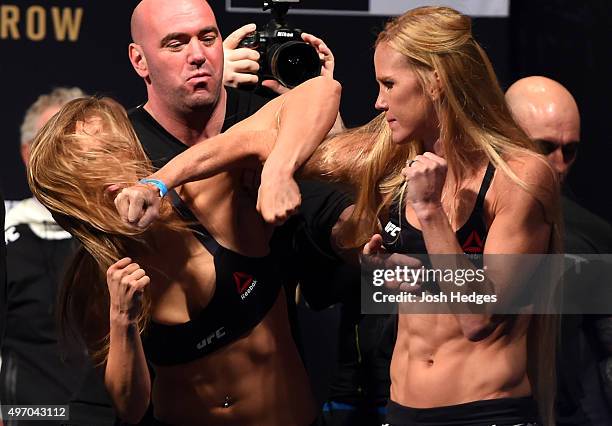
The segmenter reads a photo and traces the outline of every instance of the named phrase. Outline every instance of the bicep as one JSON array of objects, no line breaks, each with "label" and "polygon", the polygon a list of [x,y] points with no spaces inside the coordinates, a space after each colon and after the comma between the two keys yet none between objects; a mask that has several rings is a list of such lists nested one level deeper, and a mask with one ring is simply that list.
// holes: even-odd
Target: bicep
[{"label": "bicep", "polygon": [[484,254],[518,254],[547,253],[549,249],[549,244],[551,232],[551,224],[547,222],[544,207],[534,196],[521,189],[508,192],[504,205],[495,215],[490,227],[484,250]]},{"label": "bicep", "polygon": [[[558,185],[552,172],[545,159],[534,156],[525,156],[520,159],[516,159],[508,163],[515,173],[513,178],[502,172],[496,174],[492,187],[496,195],[491,203],[493,214],[493,218],[485,247],[485,253],[512,254],[542,254],[550,252],[552,228],[558,214]],[[520,179],[520,185],[516,179]]]},{"label": "bicep", "polygon": [[516,297],[523,293],[522,289],[528,286],[535,291],[535,286],[538,281],[534,281],[539,274],[540,266],[544,258],[541,254],[547,254],[550,250],[551,232],[552,226],[546,219],[545,208],[542,203],[524,189],[515,187],[505,193],[503,199],[503,207],[498,209],[490,227],[484,249],[484,266],[487,276],[494,284],[497,294],[500,299],[500,305],[511,306]]}]

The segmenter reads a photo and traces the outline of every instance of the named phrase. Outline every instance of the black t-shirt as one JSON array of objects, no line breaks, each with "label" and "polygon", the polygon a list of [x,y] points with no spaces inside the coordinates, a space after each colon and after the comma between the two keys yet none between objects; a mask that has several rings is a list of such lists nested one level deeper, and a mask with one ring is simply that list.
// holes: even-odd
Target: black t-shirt
[{"label": "black t-shirt", "polygon": [[564,226],[564,252],[578,254],[597,254],[612,253],[612,225],[584,208],[577,203],[568,195],[562,196],[562,206]]},{"label": "black t-shirt", "polygon": [[7,246],[8,280],[7,278],[8,296],[6,323],[7,330],[2,348],[1,397],[4,404],[65,404],[76,390],[83,375],[82,369],[61,360],[60,355],[62,349],[58,346],[55,316],[57,293],[65,265],[73,249],[72,239],[46,240],[34,234],[26,224],[21,224],[11,229],[11,240]]},{"label": "black t-shirt", "polygon": [[[186,150],[187,146],[170,134],[143,108],[139,106],[129,111],[129,116],[138,137],[147,155],[151,160],[155,168],[161,168],[174,157]],[[227,93],[226,114],[222,130],[225,131],[238,122],[246,118],[258,110],[267,103],[267,99],[258,96],[253,93],[230,88],[226,88]]]},{"label": "black t-shirt", "polygon": [[[612,424],[612,408],[608,404],[603,393],[601,380],[599,373],[600,366],[605,360],[607,353],[597,336],[595,322],[602,317],[598,315],[563,315],[561,319],[561,335],[559,348],[557,354],[557,424],[560,426]],[[564,252],[575,255],[612,253],[612,226],[601,218],[595,215],[578,204],[569,190],[565,187],[562,199],[562,207],[564,226]],[[602,280],[595,267],[588,263],[582,264],[580,278],[575,277],[567,279],[568,284],[580,283],[580,288],[564,288],[566,300],[583,300],[583,294],[597,294],[602,291],[602,301],[607,293],[606,280]],[[573,292],[577,293],[576,299],[571,296]],[[567,273],[572,273],[573,269],[569,268]]]}]

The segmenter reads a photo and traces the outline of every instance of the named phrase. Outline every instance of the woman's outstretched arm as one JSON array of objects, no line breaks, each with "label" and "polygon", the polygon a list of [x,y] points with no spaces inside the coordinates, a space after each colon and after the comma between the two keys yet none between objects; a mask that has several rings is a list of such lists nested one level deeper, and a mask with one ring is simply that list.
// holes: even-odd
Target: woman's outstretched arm
[{"label": "woman's outstretched arm", "polygon": [[[226,132],[195,145],[173,159],[165,166],[150,177],[161,181],[170,189],[188,182],[207,178],[223,170],[245,164],[244,161],[250,161],[268,159],[262,175],[262,188],[260,198],[264,200],[265,217],[271,221],[287,212],[275,212],[274,209],[289,210],[297,206],[288,207],[287,200],[299,201],[299,192],[291,194],[297,188],[292,180],[293,174],[313,152],[333,126],[337,115],[341,91],[339,83],[329,78],[317,77],[302,84],[291,91],[271,101],[250,117],[237,124]],[[144,228],[156,218],[159,204],[159,190],[151,185],[136,185],[122,191],[116,198],[116,205],[123,219],[130,223]],[[133,209],[143,204],[147,209]],[[290,188],[279,190],[284,185]]]}]

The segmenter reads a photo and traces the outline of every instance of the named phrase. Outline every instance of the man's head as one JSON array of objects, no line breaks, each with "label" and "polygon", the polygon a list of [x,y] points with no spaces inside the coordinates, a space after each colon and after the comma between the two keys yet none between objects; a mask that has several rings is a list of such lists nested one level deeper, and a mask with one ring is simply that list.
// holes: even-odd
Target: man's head
[{"label": "man's head", "polygon": [[72,88],[60,87],[55,89],[50,93],[41,95],[26,111],[23,122],[20,129],[21,135],[21,156],[27,168],[29,164],[29,160],[31,144],[35,136],[51,117],[60,110],[63,105],[74,99],[86,96],[84,92],[79,88],[75,87]]},{"label": "man's head", "polygon": [[131,23],[132,39],[129,49],[129,56],[135,71],[146,81],[149,103],[161,106],[164,109],[186,113],[214,108],[219,99],[222,84],[223,62],[223,49],[222,42],[213,11],[205,0],[142,0],[133,12]]},{"label": "man's head", "polygon": [[577,105],[572,95],[560,84],[548,78],[534,76],[524,78],[514,83],[506,93],[506,99],[515,119],[531,139],[539,143],[563,182],[576,158],[577,146],[580,139],[580,117]]}]

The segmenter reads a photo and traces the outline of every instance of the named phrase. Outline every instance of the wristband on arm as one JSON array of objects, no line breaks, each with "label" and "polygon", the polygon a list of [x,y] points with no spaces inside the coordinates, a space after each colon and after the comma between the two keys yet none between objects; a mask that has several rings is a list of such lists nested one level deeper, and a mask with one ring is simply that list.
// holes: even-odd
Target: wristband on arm
[{"label": "wristband on arm", "polygon": [[152,179],[144,178],[139,181],[139,183],[147,184],[151,184],[155,186],[159,189],[160,198],[162,198],[167,194],[168,190],[167,186],[160,180],[156,179]]}]

